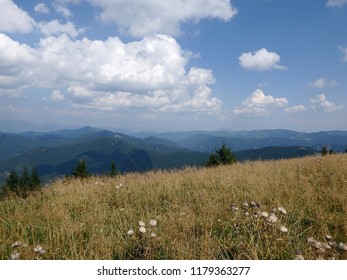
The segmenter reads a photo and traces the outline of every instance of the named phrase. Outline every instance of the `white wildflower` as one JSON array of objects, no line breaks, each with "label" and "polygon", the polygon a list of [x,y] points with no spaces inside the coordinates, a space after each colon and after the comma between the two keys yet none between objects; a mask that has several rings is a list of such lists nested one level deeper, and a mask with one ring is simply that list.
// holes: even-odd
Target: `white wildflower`
[{"label": "white wildflower", "polygon": [[139,220],[139,226],[141,227],[145,227],[145,225],[146,227],[145,222],[142,221],[142,219],[140,222]]},{"label": "white wildflower", "polygon": [[230,206],[232,211],[235,212],[236,212],[240,209],[234,204],[230,204],[232,205]]},{"label": "white wildflower", "polygon": [[261,212],[261,217],[268,218],[269,216],[269,214],[268,213],[264,211],[265,212]]},{"label": "white wildflower", "polygon": [[345,251],[347,251],[347,245],[341,242],[340,242],[338,246],[339,249]]},{"label": "white wildflower", "polygon": [[304,260],[304,257],[300,254],[298,255],[296,255],[295,260]]},{"label": "white wildflower", "polygon": [[246,202],[244,202],[243,205],[244,208],[249,208],[249,204]]},{"label": "white wildflower", "polygon": [[245,213],[244,211],[244,214],[247,218],[249,216],[249,212],[247,210]]},{"label": "white wildflower", "polygon": [[278,212],[279,212],[284,215],[288,214],[287,213],[286,209],[282,207],[278,207]]},{"label": "white wildflower", "polygon": [[252,201],[251,200],[250,205],[252,208],[256,208],[257,206],[256,202]]},{"label": "white wildflower", "polygon": [[45,254],[45,250],[39,245],[38,245],[34,248],[34,252],[40,254],[41,255]]},{"label": "white wildflower", "polygon": [[336,246],[337,248],[337,243],[334,241],[330,241],[329,240],[328,245],[335,248]]},{"label": "white wildflower", "polygon": [[332,239],[334,238],[330,235],[325,235],[325,239],[328,241],[334,240]]},{"label": "white wildflower", "polygon": [[153,232],[149,235],[153,238],[157,237],[157,234]]},{"label": "white wildflower", "polygon": [[20,258],[20,254],[18,252],[14,252],[14,253],[10,255],[10,259],[13,260],[18,260]]},{"label": "white wildflower", "polygon": [[277,222],[277,218],[274,213],[271,213],[267,219],[268,222],[271,223],[276,223]]},{"label": "white wildflower", "polygon": [[133,231],[132,229],[128,231],[127,234],[130,236],[134,235],[134,229]]},{"label": "white wildflower", "polygon": [[157,223],[157,221],[153,219],[151,221],[150,219],[149,225],[153,227],[156,227]]},{"label": "white wildflower", "polygon": [[283,233],[287,233],[288,231],[288,229],[284,226],[282,226],[278,229]]},{"label": "white wildflower", "polygon": [[146,228],[142,226],[139,228],[139,231],[144,234],[145,233],[147,232]]},{"label": "white wildflower", "polygon": [[14,242],[12,245],[11,243],[11,248],[13,248],[21,246],[23,244],[19,241]]}]

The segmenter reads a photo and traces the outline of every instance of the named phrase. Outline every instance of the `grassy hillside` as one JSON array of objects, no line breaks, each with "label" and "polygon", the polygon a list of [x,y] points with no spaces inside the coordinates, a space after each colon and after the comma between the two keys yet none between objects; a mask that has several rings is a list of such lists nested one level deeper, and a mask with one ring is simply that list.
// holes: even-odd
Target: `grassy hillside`
[{"label": "grassy hillside", "polygon": [[[294,259],[298,254],[305,259],[347,259],[346,252],[334,244],[347,243],[347,155],[333,155],[329,156],[264,162],[251,162],[214,168],[190,168],[179,171],[156,172],[128,174],[117,178],[95,177],[84,180],[58,180],[42,191],[26,199],[12,198],[0,201],[0,259],[18,258],[23,259],[225,259]],[[261,216],[269,213],[273,207],[283,207],[287,214],[276,212],[277,222]],[[146,233],[140,233],[139,221],[145,222]],[[328,247],[327,234],[334,238]],[[150,219],[158,222],[154,227],[149,224]],[[249,205],[254,200],[256,207]],[[248,201],[248,207],[242,205]]]}]

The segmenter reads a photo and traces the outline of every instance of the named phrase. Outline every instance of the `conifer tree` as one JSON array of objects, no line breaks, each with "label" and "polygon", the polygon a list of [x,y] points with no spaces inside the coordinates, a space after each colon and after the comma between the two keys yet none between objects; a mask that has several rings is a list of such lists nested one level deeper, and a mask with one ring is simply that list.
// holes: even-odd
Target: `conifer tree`
[{"label": "conifer tree", "polygon": [[231,149],[226,146],[224,142],[222,146],[219,150],[216,150],[211,154],[209,159],[207,163],[207,166],[212,166],[223,165],[232,164],[236,163],[237,160],[234,154],[231,150]]},{"label": "conifer tree", "polygon": [[18,175],[16,171],[11,171],[9,175],[6,180],[6,185],[9,189],[10,191],[15,192],[17,193],[19,188],[19,180]]},{"label": "conifer tree", "polygon": [[86,178],[90,176],[89,171],[88,173],[87,168],[86,161],[82,160],[76,164],[75,168],[72,172],[72,176],[76,178]]},{"label": "conifer tree", "polygon": [[112,160],[110,174],[111,177],[115,177],[117,175],[117,171],[115,162],[113,161]]},{"label": "conifer tree", "polygon": [[328,155],[328,150],[326,146],[324,146],[321,151],[322,156],[324,156]]},{"label": "conifer tree", "polygon": [[40,179],[36,170],[34,169],[31,174],[30,179],[30,190],[34,190],[39,188],[41,184],[41,183]]},{"label": "conifer tree", "polygon": [[19,189],[20,193],[22,196],[26,196],[26,194],[30,187],[30,178],[26,167],[24,167],[22,174],[19,180]]}]

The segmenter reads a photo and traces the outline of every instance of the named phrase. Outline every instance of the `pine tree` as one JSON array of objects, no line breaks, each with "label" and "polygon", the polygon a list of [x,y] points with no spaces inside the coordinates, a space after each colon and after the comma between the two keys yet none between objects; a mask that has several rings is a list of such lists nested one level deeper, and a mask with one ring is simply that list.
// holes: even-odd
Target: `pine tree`
[{"label": "pine tree", "polygon": [[76,178],[86,178],[90,176],[89,171],[88,173],[87,168],[86,161],[82,160],[76,164],[75,168],[72,172],[72,176]]},{"label": "pine tree", "polygon": [[211,154],[209,159],[207,163],[207,166],[211,166],[224,165],[232,164],[236,163],[237,160],[234,154],[231,150],[231,149],[226,146],[224,142],[222,146],[219,150],[216,150]]},{"label": "pine tree", "polygon": [[116,165],[114,161],[112,161],[111,165],[110,176],[113,177],[117,176],[117,172]]},{"label": "pine tree", "polygon": [[30,179],[30,184],[29,182],[30,187],[30,190],[35,190],[39,188],[41,184],[41,183],[40,179],[36,170],[34,169],[31,174]]},{"label": "pine tree", "polygon": [[324,146],[321,151],[321,155],[324,156],[328,155],[328,150],[326,146]]},{"label": "pine tree", "polygon": [[26,196],[28,189],[29,191],[30,183],[30,178],[26,167],[24,167],[22,174],[19,180],[19,189],[20,193],[22,196]]},{"label": "pine tree", "polygon": [[10,191],[15,192],[17,193],[19,189],[19,180],[18,175],[16,171],[11,171],[9,175],[6,180],[6,187],[8,187]]}]

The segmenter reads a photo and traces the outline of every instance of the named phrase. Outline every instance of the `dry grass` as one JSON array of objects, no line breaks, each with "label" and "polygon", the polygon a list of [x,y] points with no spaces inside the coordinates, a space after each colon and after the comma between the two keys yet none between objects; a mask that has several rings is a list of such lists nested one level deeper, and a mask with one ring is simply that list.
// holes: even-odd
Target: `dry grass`
[{"label": "dry grass", "polygon": [[[324,249],[314,249],[306,239],[312,237],[323,242],[326,234],[332,235],[337,243],[347,241],[347,155],[334,155],[323,157],[316,157],[278,161],[246,163],[207,169],[188,168],[184,170],[165,172],[161,171],[142,174],[130,174],[115,178],[95,177],[83,180],[58,180],[44,190],[24,200],[19,198],[10,198],[0,202],[0,259],[9,259],[12,253],[18,252],[20,259],[220,259],[294,259],[299,250],[305,259],[347,259],[346,253],[338,248]],[[283,206],[287,211],[286,215],[276,214],[279,220],[274,224],[267,223],[265,218],[253,216],[258,211],[266,211],[270,213],[271,208]],[[253,201],[262,203],[260,208],[242,209],[242,205],[245,201],[249,202]],[[143,234],[139,232],[139,220],[146,222],[147,233]],[[38,244],[46,251],[41,255],[33,250]],[[152,219],[157,220],[157,226],[152,227],[147,223]],[[278,228],[283,225],[289,230],[283,234]],[[240,210],[235,212],[230,209],[233,202]],[[20,241],[22,245],[10,247],[16,241]],[[135,230],[133,236],[126,233],[131,229]],[[151,233],[155,233],[157,237],[150,237]]]}]

